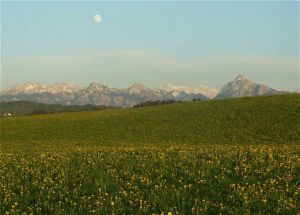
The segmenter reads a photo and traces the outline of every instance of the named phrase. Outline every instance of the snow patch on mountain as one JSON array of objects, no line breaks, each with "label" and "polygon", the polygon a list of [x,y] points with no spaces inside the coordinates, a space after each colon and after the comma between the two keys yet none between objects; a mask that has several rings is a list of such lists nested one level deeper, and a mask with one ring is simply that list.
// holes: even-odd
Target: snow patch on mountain
[{"label": "snow patch on mountain", "polygon": [[44,93],[48,93],[55,94],[64,92],[67,93],[72,93],[80,90],[80,87],[77,86],[72,84],[60,83],[56,83],[51,85],[47,85],[42,83],[36,82],[26,82],[28,83],[18,84],[13,86],[2,91],[1,94],[27,94]]},{"label": "snow patch on mountain", "polygon": [[179,86],[171,84],[167,84],[160,87],[160,89],[161,89],[171,93],[175,97],[182,93],[191,94],[201,94],[209,98],[212,98],[216,96],[219,91],[218,89],[205,86],[189,87],[191,86]]}]

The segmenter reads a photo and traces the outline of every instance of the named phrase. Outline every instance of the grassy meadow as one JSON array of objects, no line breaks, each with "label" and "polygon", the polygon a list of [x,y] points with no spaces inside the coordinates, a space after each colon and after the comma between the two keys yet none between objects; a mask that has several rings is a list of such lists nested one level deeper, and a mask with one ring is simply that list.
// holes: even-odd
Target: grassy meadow
[{"label": "grassy meadow", "polygon": [[71,113],[61,113],[42,115],[1,118],[0,196],[0,214],[169,214],[300,214],[300,95],[278,95],[210,101],[185,102],[167,105],[132,109],[118,109]]}]

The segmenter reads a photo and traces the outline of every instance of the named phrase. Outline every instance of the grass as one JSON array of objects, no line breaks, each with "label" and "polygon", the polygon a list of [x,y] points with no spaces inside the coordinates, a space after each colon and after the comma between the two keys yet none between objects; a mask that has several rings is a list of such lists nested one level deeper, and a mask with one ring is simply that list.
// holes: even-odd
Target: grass
[{"label": "grass", "polygon": [[214,101],[208,101],[190,102],[159,106],[136,109],[121,109],[74,113],[63,113],[33,116],[26,116],[0,119],[2,151],[13,151],[17,148],[22,151],[31,150],[41,151],[46,150],[57,150],[76,147],[121,146],[135,145],[188,144],[283,144],[298,144],[300,137],[299,127],[300,119],[300,95],[283,95],[279,96],[259,97]]},{"label": "grass", "polygon": [[0,214],[10,213],[45,214],[204,214],[251,214],[296,214],[300,212],[300,130],[299,126],[300,114],[299,95],[281,95],[277,96],[232,99],[228,100],[190,102],[137,109],[111,110],[89,112],[52,114],[35,116],[26,116],[1,119],[0,198]]}]

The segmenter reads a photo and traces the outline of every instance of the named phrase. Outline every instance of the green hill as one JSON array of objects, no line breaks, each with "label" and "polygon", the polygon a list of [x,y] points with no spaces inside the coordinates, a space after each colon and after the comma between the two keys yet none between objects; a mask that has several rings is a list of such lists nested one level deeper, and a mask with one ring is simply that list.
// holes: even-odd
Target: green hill
[{"label": "green hill", "polygon": [[40,115],[8,117],[0,119],[1,136],[0,169],[0,214],[169,214],[298,214],[300,210],[300,123],[300,95],[279,95],[271,96],[231,99],[227,100],[187,102],[141,108],[122,109],[69,113],[59,113]]},{"label": "green hill", "polygon": [[108,107],[102,106],[88,105],[82,106],[76,105],[72,105],[50,104],[45,104],[28,101],[14,101],[10,102],[0,102],[0,116],[3,116],[3,114],[8,113],[12,113],[17,116],[22,115],[26,115],[42,113],[46,113],[65,112],[69,112],[88,111],[106,109],[110,108]]},{"label": "green hill", "polygon": [[136,109],[121,109],[89,112],[65,113],[7,118],[1,119],[1,141],[3,150],[10,149],[17,145],[18,149],[25,148],[47,150],[54,146],[57,150],[61,148],[81,146],[115,146],[151,144],[157,145],[166,144],[288,144],[299,144],[300,136],[299,128],[300,112],[300,95],[279,95],[277,96],[268,96],[241,98],[215,101],[201,101],[180,103]]}]

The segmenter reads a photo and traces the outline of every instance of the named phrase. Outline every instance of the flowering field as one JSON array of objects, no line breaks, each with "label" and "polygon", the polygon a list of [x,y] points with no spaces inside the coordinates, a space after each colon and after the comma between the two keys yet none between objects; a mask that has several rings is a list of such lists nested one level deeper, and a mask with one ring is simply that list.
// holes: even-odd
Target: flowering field
[{"label": "flowering field", "polygon": [[[288,95],[274,97],[250,98],[222,101],[195,102],[137,109],[101,111],[87,113],[71,113],[1,119],[0,190],[0,214],[170,214],[300,214],[300,189],[299,96]],[[221,137],[218,131],[223,135],[224,144],[220,144]]]},{"label": "flowering field", "polygon": [[226,146],[217,145],[209,147],[203,146],[157,148],[153,147],[141,148],[124,148],[104,149],[96,151],[81,150],[68,153],[10,154],[2,155],[0,163],[1,184],[0,186],[1,214],[21,213],[46,214],[84,214],[88,213],[109,214],[204,214],[208,213],[212,214],[227,213],[231,212],[239,214],[251,213],[286,214],[295,214],[300,212],[300,146],[282,146],[278,147],[260,146]]}]

